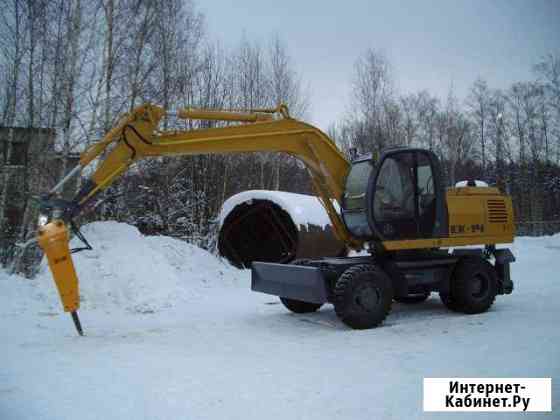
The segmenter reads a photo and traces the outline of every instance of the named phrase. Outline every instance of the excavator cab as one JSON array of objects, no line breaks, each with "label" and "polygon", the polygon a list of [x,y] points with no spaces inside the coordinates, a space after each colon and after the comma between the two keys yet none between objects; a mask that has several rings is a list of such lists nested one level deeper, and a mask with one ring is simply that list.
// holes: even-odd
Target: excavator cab
[{"label": "excavator cab", "polygon": [[399,148],[386,151],[376,164],[370,155],[354,161],[346,182],[346,188],[342,202],[342,217],[347,228],[354,236],[367,240],[385,241],[390,240],[408,240],[441,237],[447,235],[447,212],[445,206],[445,195],[439,161],[434,153],[424,149]]}]

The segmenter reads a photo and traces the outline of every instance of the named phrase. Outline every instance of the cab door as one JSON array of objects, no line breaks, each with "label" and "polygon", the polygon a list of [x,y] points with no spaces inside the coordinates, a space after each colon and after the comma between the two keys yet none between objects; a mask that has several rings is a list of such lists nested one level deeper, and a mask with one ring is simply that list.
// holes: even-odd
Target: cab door
[{"label": "cab door", "polygon": [[381,240],[408,240],[446,236],[446,222],[445,199],[441,177],[441,172],[436,156],[430,151],[419,149],[398,149],[385,153],[382,157],[370,186],[370,209],[369,213],[370,225]]}]

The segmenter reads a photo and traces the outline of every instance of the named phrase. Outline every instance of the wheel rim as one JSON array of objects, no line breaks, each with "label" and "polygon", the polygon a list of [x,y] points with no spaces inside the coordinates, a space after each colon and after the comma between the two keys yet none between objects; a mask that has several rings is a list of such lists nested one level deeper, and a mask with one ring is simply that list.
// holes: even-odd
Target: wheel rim
[{"label": "wheel rim", "polygon": [[374,310],[378,305],[381,299],[381,294],[378,288],[370,284],[363,284],[354,291],[353,298],[353,304],[354,308],[361,312],[362,311],[370,312]]},{"label": "wheel rim", "polygon": [[481,299],[486,296],[489,288],[488,279],[481,274],[476,274],[471,283],[471,296],[477,299]]}]

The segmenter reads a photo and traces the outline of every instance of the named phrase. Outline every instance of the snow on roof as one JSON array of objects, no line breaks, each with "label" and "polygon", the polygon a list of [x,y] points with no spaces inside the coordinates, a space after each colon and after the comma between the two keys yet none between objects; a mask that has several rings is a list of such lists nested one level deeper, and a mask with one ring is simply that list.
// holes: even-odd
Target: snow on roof
[{"label": "snow on roof", "polygon": [[[486,182],[479,180],[475,180],[475,185],[478,187],[487,187],[489,186]],[[467,180],[463,180],[456,183],[455,187],[467,187],[468,182]]]},{"label": "snow on roof", "polygon": [[[250,203],[254,200],[267,200],[277,205],[289,214],[298,229],[302,226],[313,225],[319,226],[324,229],[332,224],[326,211],[317,197],[313,196],[286,192],[279,191],[259,190],[251,190],[236,194],[225,201],[221,209],[219,216],[220,227],[226,218],[235,207],[244,203]],[[333,202],[338,212],[338,203]]]}]

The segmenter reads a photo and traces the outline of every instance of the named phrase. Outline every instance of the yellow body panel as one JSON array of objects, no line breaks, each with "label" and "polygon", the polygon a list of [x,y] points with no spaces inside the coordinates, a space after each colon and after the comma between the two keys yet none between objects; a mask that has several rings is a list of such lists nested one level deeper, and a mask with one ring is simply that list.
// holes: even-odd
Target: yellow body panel
[{"label": "yellow body panel", "polygon": [[179,110],[177,114],[180,118],[187,119],[214,120],[224,121],[245,122],[252,122],[272,120],[273,118],[272,114],[268,113],[267,114],[234,112],[201,110],[193,109]]},{"label": "yellow body panel", "polygon": [[447,202],[449,217],[449,236],[453,238],[462,237],[476,237],[483,241],[488,237],[503,237],[512,242],[515,231],[511,198],[500,193],[497,188],[483,187],[448,188],[447,197]]},{"label": "yellow body panel", "polygon": [[49,266],[51,271],[65,311],[70,312],[76,311],[79,307],[79,290],[78,279],[72,259],[69,247],[69,237],[67,229],[64,223],[58,219],[40,228],[38,232],[38,242],[47,257]]},{"label": "yellow body panel", "polygon": [[443,248],[448,248],[461,246],[480,245],[492,245],[500,243],[512,243],[514,238],[502,235],[500,236],[486,236],[482,239],[479,237],[461,237],[430,239],[406,240],[402,240],[386,241],[382,242],[385,249],[389,251],[407,250],[416,249]]},{"label": "yellow body panel", "polygon": [[501,243],[512,243],[515,232],[511,197],[501,194],[497,188],[485,187],[460,187],[458,188],[448,188],[446,196],[446,200],[448,212],[448,237],[428,239],[386,241],[382,242],[385,249],[394,251],[398,250],[463,246],[474,245],[493,245]]}]

